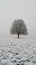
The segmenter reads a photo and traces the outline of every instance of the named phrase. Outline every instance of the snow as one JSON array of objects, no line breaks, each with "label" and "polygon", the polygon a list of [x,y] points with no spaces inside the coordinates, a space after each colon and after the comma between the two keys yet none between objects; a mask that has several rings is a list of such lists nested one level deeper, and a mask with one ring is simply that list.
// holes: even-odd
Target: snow
[{"label": "snow", "polygon": [[9,38],[11,37],[7,38],[5,39],[7,40],[3,39],[5,40],[0,40],[0,65],[36,65],[36,41],[35,40],[24,38],[26,39],[22,38],[24,39],[20,38],[21,39],[13,38]]}]

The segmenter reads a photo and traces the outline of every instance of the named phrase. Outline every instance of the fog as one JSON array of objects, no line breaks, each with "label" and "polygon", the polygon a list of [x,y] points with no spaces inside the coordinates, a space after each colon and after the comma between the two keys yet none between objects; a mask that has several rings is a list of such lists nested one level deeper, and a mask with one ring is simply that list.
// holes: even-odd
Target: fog
[{"label": "fog", "polygon": [[36,0],[0,0],[0,35],[6,35],[10,34],[9,31],[11,26],[13,22],[13,20],[18,19],[23,19],[27,26],[28,32],[30,37],[32,38],[36,38]]}]

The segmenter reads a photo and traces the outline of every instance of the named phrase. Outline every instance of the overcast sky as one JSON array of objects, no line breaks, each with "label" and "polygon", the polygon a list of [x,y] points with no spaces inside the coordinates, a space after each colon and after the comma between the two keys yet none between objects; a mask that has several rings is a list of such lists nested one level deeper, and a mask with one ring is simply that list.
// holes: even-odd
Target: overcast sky
[{"label": "overcast sky", "polygon": [[23,19],[27,26],[29,34],[31,37],[36,37],[36,0],[0,0],[0,35],[6,34],[4,35],[9,34],[9,30],[11,26],[14,19]]}]

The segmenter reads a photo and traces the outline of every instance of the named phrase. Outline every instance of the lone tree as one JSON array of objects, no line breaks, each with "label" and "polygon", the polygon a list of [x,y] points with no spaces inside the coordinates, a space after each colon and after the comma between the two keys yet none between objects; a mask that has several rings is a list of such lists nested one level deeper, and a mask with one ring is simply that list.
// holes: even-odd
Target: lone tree
[{"label": "lone tree", "polygon": [[22,34],[27,35],[27,29],[25,24],[23,20],[21,19],[17,19],[16,21],[15,19],[12,25],[10,30],[10,34],[18,34],[18,39],[19,37],[19,35]]}]

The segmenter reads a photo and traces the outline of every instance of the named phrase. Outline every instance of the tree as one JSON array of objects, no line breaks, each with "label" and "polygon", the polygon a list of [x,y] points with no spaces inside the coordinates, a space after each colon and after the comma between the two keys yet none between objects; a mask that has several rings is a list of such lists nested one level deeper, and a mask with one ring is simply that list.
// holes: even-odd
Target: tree
[{"label": "tree", "polygon": [[19,35],[22,34],[27,35],[27,29],[25,24],[23,20],[21,19],[17,19],[16,21],[15,19],[12,25],[10,30],[10,34],[18,34],[18,39],[19,37]]}]

